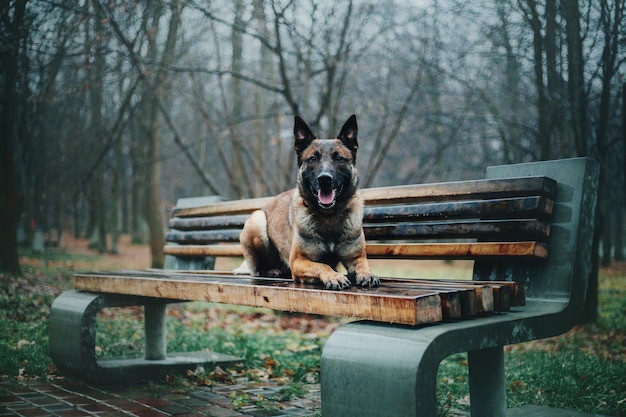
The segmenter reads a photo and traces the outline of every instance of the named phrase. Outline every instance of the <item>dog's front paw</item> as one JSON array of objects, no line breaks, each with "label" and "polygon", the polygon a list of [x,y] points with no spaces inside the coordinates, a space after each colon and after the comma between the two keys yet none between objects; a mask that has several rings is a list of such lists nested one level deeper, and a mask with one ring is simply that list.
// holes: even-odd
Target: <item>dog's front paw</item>
[{"label": "dog's front paw", "polygon": [[376,287],[380,286],[380,281],[378,277],[378,276],[371,274],[364,275],[358,274],[356,274],[356,283],[358,286],[365,287]]},{"label": "dog's front paw", "polygon": [[339,290],[345,289],[350,287],[350,280],[345,276],[341,274],[337,274],[323,279],[322,280],[326,288],[326,289]]}]

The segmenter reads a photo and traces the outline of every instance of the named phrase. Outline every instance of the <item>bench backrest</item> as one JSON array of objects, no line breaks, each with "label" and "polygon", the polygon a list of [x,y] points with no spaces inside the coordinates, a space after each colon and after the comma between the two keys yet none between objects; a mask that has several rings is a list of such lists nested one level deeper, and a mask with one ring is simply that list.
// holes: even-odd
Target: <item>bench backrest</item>
[{"label": "bench backrest", "polygon": [[[476,259],[484,257],[517,257],[546,258],[556,184],[552,179],[544,177],[484,180],[365,189],[361,191],[365,203],[364,230],[368,245],[368,255],[372,258],[397,259]],[[265,204],[268,199],[255,199],[222,202],[191,208],[176,208],[169,225],[171,229],[166,238],[168,244],[164,249],[166,254],[182,257],[215,256],[241,256],[241,249],[238,243],[239,233],[249,213]]]}]

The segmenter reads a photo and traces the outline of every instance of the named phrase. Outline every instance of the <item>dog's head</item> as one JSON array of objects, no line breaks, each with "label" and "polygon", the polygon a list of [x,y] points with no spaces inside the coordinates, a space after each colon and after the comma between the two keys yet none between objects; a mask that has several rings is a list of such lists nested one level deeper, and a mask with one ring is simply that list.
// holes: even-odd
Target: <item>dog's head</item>
[{"label": "dog's head", "polygon": [[303,120],[296,116],[294,128],[295,146],[298,162],[298,187],[301,195],[310,207],[316,207],[323,210],[330,210],[340,206],[345,202],[349,201],[356,191],[358,176],[355,166],[356,156],[358,145],[356,116],[352,115],[345,123],[336,139],[317,139]]}]

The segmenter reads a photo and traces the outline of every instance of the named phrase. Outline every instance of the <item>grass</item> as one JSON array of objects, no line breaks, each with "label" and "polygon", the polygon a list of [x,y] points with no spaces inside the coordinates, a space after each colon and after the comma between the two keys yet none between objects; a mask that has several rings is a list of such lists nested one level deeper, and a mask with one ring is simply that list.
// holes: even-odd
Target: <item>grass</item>
[{"label": "grass", "polygon": [[[175,352],[210,350],[246,358],[246,367],[233,375],[249,377],[256,380],[283,378],[286,382],[303,383],[318,382],[319,360],[322,347],[334,327],[325,320],[302,315],[282,314],[267,310],[233,306],[223,306],[205,303],[190,303],[185,305],[173,305],[168,308],[167,328],[168,332],[168,351]],[[98,316],[96,337],[96,349],[100,358],[143,354],[143,321],[141,307],[119,309],[106,309]]]},{"label": "grass", "polygon": [[[597,323],[579,325],[563,336],[507,347],[505,351],[505,362],[508,408],[528,404],[540,405],[614,416],[626,416],[626,270],[623,265],[601,271],[599,295],[600,313]],[[438,393],[441,414],[445,415],[454,409],[469,410],[469,389],[467,379],[467,354],[457,354],[446,359],[440,366]]]},{"label": "grass", "polygon": [[[319,383],[319,361],[323,345],[330,335],[344,320],[279,313],[268,310],[197,303],[172,305],[168,309],[168,351],[189,351],[209,349],[246,358],[246,365],[224,370],[196,370],[174,380],[183,388],[192,385],[209,385],[234,382],[241,378],[278,381],[284,388],[273,398],[260,398],[235,394],[231,400],[236,407],[257,403],[270,410],[279,401],[304,395],[310,383]],[[579,326],[560,337],[508,347],[505,353],[508,407],[536,404],[615,416],[626,416],[626,265],[619,264],[601,271],[599,299],[600,313],[597,323]],[[44,380],[62,378],[48,356],[47,321],[52,301],[63,290],[71,287],[71,274],[79,269],[102,269],[111,264],[111,259],[100,255],[68,253],[59,250],[43,255],[25,253],[22,259],[23,277],[0,276],[0,375],[7,378]],[[98,316],[97,353],[102,357],[125,355],[139,355],[143,352],[142,310],[139,306],[119,309],[106,309]],[[440,366],[438,377],[438,396],[440,415],[449,415],[469,408],[466,354],[457,354],[446,359]],[[434,275],[464,275],[457,264],[429,265]],[[156,392],[164,385],[171,389],[172,380],[146,382],[147,389]]]}]

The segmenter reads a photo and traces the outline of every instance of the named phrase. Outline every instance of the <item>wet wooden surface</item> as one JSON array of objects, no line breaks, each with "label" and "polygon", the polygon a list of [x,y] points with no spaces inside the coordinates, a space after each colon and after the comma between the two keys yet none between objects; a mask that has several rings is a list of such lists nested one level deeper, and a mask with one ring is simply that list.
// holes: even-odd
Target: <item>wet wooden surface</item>
[{"label": "wet wooden surface", "polygon": [[[493,199],[537,195],[552,198],[556,191],[556,184],[553,180],[543,177],[523,177],[517,178],[479,180],[387,187],[363,189],[360,191],[366,205],[395,204],[442,201],[447,200],[480,199]],[[271,201],[271,197],[222,202],[204,206],[188,208],[175,208],[174,213],[175,217],[192,217],[221,215],[248,214],[264,206]]]},{"label": "wet wooden surface", "polygon": [[[553,201],[545,196],[521,196],[523,197],[489,200],[451,201],[446,203],[387,205],[365,207],[363,223],[402,222],[465,219],[472,218],[489,219],[541,218],[551,215],[553,208]],[[231,210],[237,210],[244,204],[238,200],[231,203],[221,202],[201,209],[208,212],[210,206],[215,215],[200,215],[193,217],[173,217],[169,222],[169,228],[181,230],[208,230],[234,228],[242,228],[248,214],[229,214]],[[257,200],[252,200],[251,206],[257,207]]]},{"label": "wet wooden surface", "polygon": [[[548,253],[546,244],[534,241],[525,242],[506,242],[428,243],[368,243],[366,248],[368,257],[372,259],[455,259],[468,259],[518,257],[546,259]],[[176,256],[216,256],[239,257],[243,255],[241,245],[237,244],[221,244],[207,245],[192,244],[188,245],[167,245],[163,248],[165,254]]]},{"label": "wet wooden surface", "polygon": [[79,273],[74,275],[75,289],[86,291],[125,294],[179,300],[212,302],[270,308],[285,311],[336,316],[343,316],[383,322],[416,325],[433,323],[446,319],[468,318],[477,314],[507,311],[511,305],[513,283],[462,281],[383,279],[380,288],[361,288],[356,286],[340,291],[327,290],[315,285],[296,283],[289,279],[258,278],[206,272],[149,270],[139,271],[124,270],[113,272]]}]

